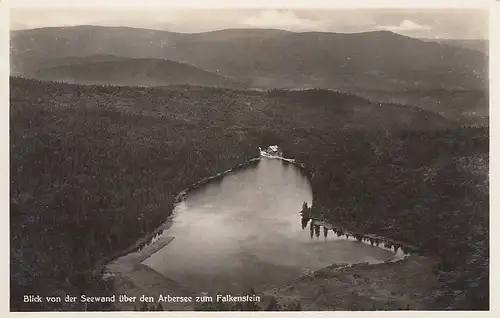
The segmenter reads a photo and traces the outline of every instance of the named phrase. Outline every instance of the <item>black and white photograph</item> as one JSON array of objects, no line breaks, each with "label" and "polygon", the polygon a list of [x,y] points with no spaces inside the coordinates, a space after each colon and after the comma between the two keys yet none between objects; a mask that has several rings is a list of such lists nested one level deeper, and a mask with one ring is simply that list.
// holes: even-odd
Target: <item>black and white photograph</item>
[{"label": "black and white photograph", "polygon": [[490,311],[490,54],[490,8],[314,7],[239,7],[236,3],[228,7],[119,7],[9,7],[9,138],[9,312],[258,311]]}]

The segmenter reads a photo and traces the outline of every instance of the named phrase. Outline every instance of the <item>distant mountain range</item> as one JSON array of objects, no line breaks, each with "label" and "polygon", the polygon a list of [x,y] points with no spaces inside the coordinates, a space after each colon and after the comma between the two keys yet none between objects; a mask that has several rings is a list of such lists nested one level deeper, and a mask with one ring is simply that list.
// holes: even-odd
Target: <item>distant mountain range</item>
[{"label": "distant mountain range", "polygon": [[455,47],[460,48],[468,49],[480,52],[486,55],[489,55],[489,45],[488,40],[480,39],[421,39],[428,42],[435,42]]},{"label": "distant mountain range", "polygon": [[11,31],[11,74],[46,79],[72,79],[77,82],[85,81],[135,85],[151,85],[190,81],[201,84],[223,85],[244,82],[246,87],[257,88],[330,88],[353,91],[357,89],[372,89],[389,90],[439,88],[468,89],[479,89],[487,87],[487,56],[477,51],[411,38],[386,31],[346,34],[315,32],[296,33],[282,30],[264,29],[236,29],[190,34],[122,27],[74,26]]}]

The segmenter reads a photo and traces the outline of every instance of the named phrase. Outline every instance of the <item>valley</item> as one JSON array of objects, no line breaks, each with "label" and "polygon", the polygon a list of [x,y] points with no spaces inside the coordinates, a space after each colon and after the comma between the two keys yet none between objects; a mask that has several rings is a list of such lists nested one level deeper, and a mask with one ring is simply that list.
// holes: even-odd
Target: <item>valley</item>
[{"label": "valley", "polygon": [[[146,292],[190,294],[190,289],[168,275],[173,275],[197,288],[220,284],[221,288],[249,288],[263,297],[265,304],[231,308],[220,304],[164,306],[163,310],[267,310],[268,303],[282,310],[483,310],[489,307],[489,117],[488,55],[482,42],[432,41],[381,30],[355,33],[295,32],[273,29],[228,29],[196,33],[183,33],[127,27],[81,25],[11,31],[10,122],[10,153],[11,311],[105,311],[138,309],[140,304],[24,303],[21,295],[64,295],[110,296],[117,293],[139,297]],[[390,255],[374,246],[344,239],[343,232],[371,238],[384,238],[416,252],[396,262],[386,262]],[[310,238],[298,212],[303,201],[310,205],[309,218],[324,225],[320,242],[320,227],[310,223]],[[219,269],[241,273],[235,281],[221,279]],[[273,286],[261,282],[260,272],[273,273]],[[211,260],[210,267],[202,268],[198,256]],[[264,160],[279,160],[284,166],[267,166]],[[328,240],[326,224],[336,224]],[[188,207],[183,212],[175,213],[183,203]],[[305,275],[300,270],[314,263]],[[271,201],[270,193],[282,199]]]}]

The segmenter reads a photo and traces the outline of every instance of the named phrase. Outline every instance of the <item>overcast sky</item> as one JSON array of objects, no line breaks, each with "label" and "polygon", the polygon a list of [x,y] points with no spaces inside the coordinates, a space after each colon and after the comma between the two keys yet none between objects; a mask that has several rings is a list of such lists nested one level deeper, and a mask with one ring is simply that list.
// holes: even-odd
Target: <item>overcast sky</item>
[{"label": "overcast sky", "polygon": [[199,32],[230,28],[271,28],[295,31],[321,31],[347,33],[377,30],[390,30],[405,35],[414,37],[441,38],[484,39],[488,38],[488,12],[480,9],[358,9],[354,10],[342,9],[305,10],[267,9],[166,9],[153,10],[149,9],[140,10],[70,9],[11,9],[11,29],[39,28],[38,27],[87,24],[109,26],[125,26],[157,29],[178,32]]}]

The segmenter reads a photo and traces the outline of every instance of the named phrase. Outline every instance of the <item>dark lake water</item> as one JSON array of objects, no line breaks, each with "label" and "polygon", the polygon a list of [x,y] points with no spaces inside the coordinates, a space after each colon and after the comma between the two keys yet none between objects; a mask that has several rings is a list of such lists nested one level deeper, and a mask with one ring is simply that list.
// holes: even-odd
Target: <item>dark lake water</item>
[{"label": "dark lake water", "polygon": [[257,291],[285,283],[309,272],[337,263],[383,262],[391,259],[395,256],[394,252],[336,235],[315,227],[303,226],[299,212],[304,201],[311,203],[312,195],[310,182],[300,169],[294,165],[277,159],[262,159],[188,193],[185,199],[176,206],[174,217],[174,224],[161,235],[175,237],[173,241],[144,261],[146,265],[196,292],[248,292],[251,286]]}]

